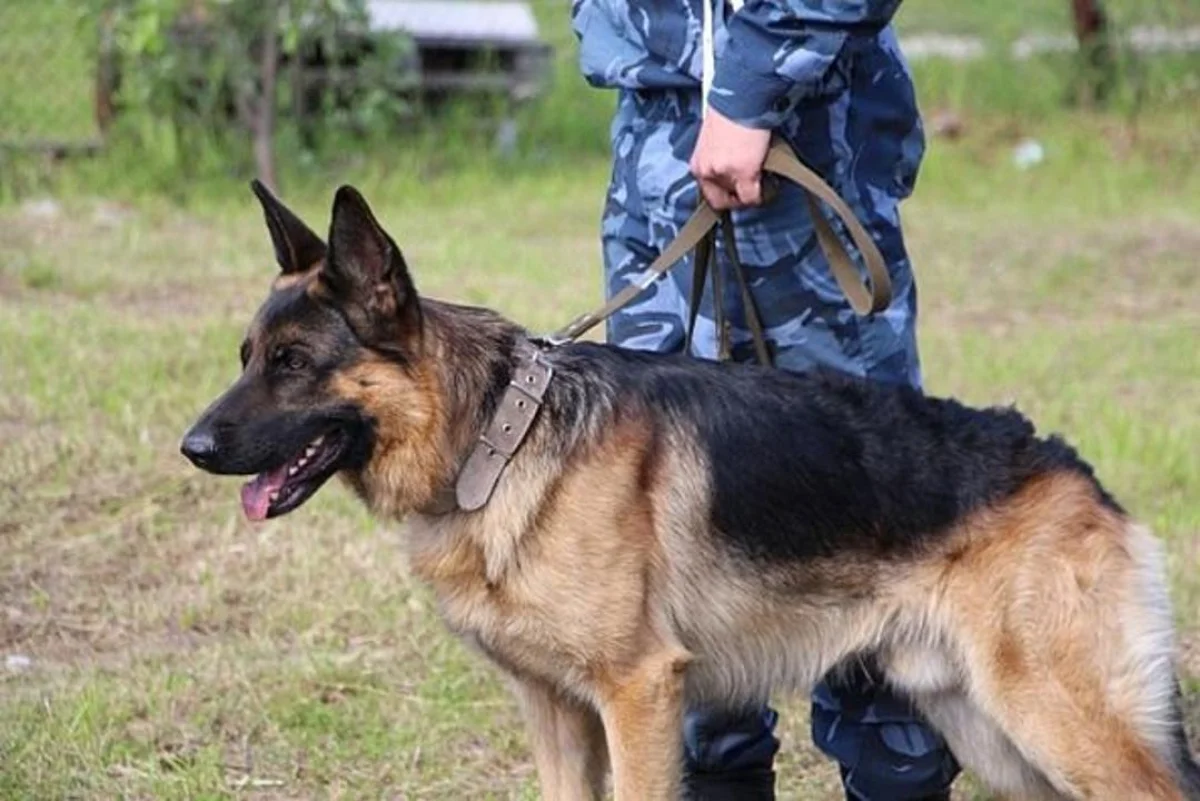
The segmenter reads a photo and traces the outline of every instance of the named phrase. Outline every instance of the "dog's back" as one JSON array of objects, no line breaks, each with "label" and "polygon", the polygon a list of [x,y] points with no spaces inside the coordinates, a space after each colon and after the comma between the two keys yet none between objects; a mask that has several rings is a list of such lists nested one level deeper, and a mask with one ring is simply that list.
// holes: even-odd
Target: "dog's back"
[{"label": "dog's back", "polygon": [[583,343],[554,352],[550,358],[560,371],[550,413],[568,409],[563,428],[598,424],[580,415],[612,415],[605,425],[615,425],[622,414],[651,416],[656,436],[678,429],[689,432],[703,452],[711,479],[713,527],[746,555],[775,562],[857,552],[894,557],[925,548],[973,511],[1005,502],[1031,481],[1063,472],[1078,476],[1094,488],[1097,502],[1120,512],[1116,503],[1095,480],[1091,469],[1062,439],[1037,437],[1032,423],[1013,409],[974,409],[952,400],[929,398],[913,388],[887,385],[823,370],[799,374],[739,364],[722,364]]}]

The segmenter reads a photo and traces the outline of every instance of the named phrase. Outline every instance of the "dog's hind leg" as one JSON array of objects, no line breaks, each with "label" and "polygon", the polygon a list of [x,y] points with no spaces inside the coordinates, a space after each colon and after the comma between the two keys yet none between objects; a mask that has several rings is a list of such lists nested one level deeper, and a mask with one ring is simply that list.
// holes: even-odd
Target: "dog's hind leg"
[{"label": "dog's hind leg", "polygon": [[1158,542],[1115,510],[1099,503],[1093,486],[1076,476],[1050,478],[1025,491],[1016,503],[976,523],[989,528],[946,574],[946,609],[962,612],[953,627],[957,633],[968,694],[1038,772],[1068,798],[1134,801],[1183,801],[1172,715],[1172,629]]},{"label": "dog's hind leg", "polygon": [[944,738],[958,761],[977,776],[994,792],[1006,799],[1020,799],[1024,801],[1063,801],[1065,796],[1053,788],[1044,777],[1024,756],[996,723],[967,694],[959,661],[944,644],[943,638],[913,638],[892,643],[876,655],[889,683],[914,702],[925,718]]},{"label": "dog's hind leg", "polygon": [[651,651],[636,664],[613,672],[602,681],[599,690],[599,709],[604,724],[613,771],[614,801],[675,801],[679,798],[683,765],[682,742],[682,725],[685,671],[691,657],[680,648],[661,647]]},{"label": "dog's hind leg", "polygon": [[526,722],[541,788],[541,797],[549,801],[598,801],[603,798],[608,767],[604,729],[596,712],[572,699],[568,699],[541,681],[512,677],[511,685]]},{"label": "dog's hind leg", "polygon": [[1095,709],[1092,699],[1079,697],[1057,677],[1043,673],[1032,673],[1018,680],[1006,679],[1003,689],[987,698],[985,705],[1019,753],[1063,795],[1073,799],[1122,799],[1126,801],[1185,801],[1172,770],[1121,716]]},{"label": "dog's hind leg", "polygon": [[919,694],[913,697],[923,715],[942,735],[959,762],[1002,798],[1026,801],[1062,801],[1067,797],[1053,788],[1035,767],[1030,764],[999,727],[962,692],[945,691],[926,695]]}]

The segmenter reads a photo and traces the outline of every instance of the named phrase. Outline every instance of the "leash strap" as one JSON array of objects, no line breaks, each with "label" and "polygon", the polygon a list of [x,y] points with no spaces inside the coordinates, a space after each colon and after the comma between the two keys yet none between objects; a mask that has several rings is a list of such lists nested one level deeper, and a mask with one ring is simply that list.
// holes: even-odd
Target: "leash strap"
[{"label": "leash strap", "polygon": [[693,276],[691,292],[689,303],[689,316],[684,349],[684,353],[691,353],[694,338],[695,326],[702,301],[708,271],[713,254],[713,238],[710,230],[697,244],[694,250],[693,261]]},{"label": "leash strap", "polygon": [[702,200],[700,205],[681,229],[677,236],[638,278],[615,295],[601,308],[580,316],[558,331],[545,338],[554,347],[574,340],[630,303],[697,245],[712,228],[718,219],[717,213]]},{"label": "leash strap", "polygon": [[727,212],[721,226],[724,236],[725,248],[741,293],[746,323],[751,332],[758,362],[764,366],[771,366],[773,363],[756,301],[750,289],[745,270],[738,257],[732,222]]},{"label": "leash strap", "polygon": [[[731,331],[725,315],[722,293],[723,280],[719,274],[720,268],[716,259],[715,230],[710,230],[695,247],[694,254],[694,264],[688,323],[684,349],[685,353],[691,353],[696,322],[702,301],[704,285],[711,268],[713,277],[714,322],[717,330],[719,360],[728,360],[731,354]],[[720,222],[724,248],[737,281],[742,299],[746,324],[751,333],[757,359],[761,365],[773,365],[772,359],[756,301],[750,289],[745,270],[737,254],[733,225],[730,216],[727,212],[721,215]]]},{"label": "leash strap", "polygon": [[[763,169],[792,181],[804,190],[815,233],[836,280],[854,311],[861,315],[882,311],[891,303],[891,283],[882,254],[866,229],[832,187],[811,169],[802,164],[788,145],[776,136],[769,150]],[[685,255],[694,249],[717,224],[722,217],[701,198],[696,210],[680,230],[677,236],[636,280],[625,287],[599,309],[580,316],[544,339],[553,346],[573,341],[630,303]],[[821,209],[820,203],[826,204],[840,219],[856,248],[862,256],[870,279],[870,286],[864,285],[854,261],[846,247]]]},{"label": "leash strap", "polygon": [[714,311],[714,321],[717,343],[717,358],[721,361],[729,361],[731,357],[732,345],[732,331],[726,312],[726,306],[724,296],[725,283],[722,264],[716,255],[715,234],[715,229],[709,232],[706,237],[710,242],[709,252],[711,281]]}]

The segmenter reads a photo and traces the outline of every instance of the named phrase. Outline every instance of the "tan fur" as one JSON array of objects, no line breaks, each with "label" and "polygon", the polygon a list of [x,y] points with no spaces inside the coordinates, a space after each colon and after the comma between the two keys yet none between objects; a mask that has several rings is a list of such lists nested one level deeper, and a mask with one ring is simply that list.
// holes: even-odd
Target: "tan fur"
[{"label": "tan fur", "polygon": [[440,488],[440,480],[450,468],[449,450],[443,440],[446,427],[443,405],[437,401],[442,395],[439,376],[429,368],[408,370],[384,359],[367,357],[356,365],[337,374],[332,381],[332,389],[338,395],[372,410],[378,425],[378,451],[366,469],[353,475],[351,485],[376,513],[382,516],[401,516],[405,511],[428,504]]},{"label": "tan fur", "polygon": [[604,725],[595,711],[589,706],[564,696],[548,684],[527,677],[513,679],[510,683],[526,721],[531,740],[531,746],[546,801],[600,800],[603,796],[609,764]]},{"label": "tan fur", "polygon": [[302,285],[312,285],[322,266],[322,262],[317,262],[307,269],[302,271],[286,273],[282,272],[276,276],[271,285],[272,291],[279,291],[293,286]]},{"label": "tan fur", "polygon": [[[684,671],[689,655],[673,640],[667,620],[649,613],[649,596],[662,581],[655,573],[663,562],[654,537],[652,511],[640,485],[648,467],[647,430],[633,425],[614,433],[607,443],[582,457],[552,490],[550,466],[532,459],[518,460],[489,505],[476,515],[413,516],[409,550],[414,573],[433,587],[446,622],[512,674],[535,686],[553,687],[565,708],[551,714],[547,693],[529,689],[523,705],[539,743],[555,737],[538,729],[579,703],[598,710],[606,729],[618,798],[677,798]],[[558,766],[543,783],[548,797],[562,797],[562,771],[578,771]]]},{"label": "tan fur", "polygon": [[804,690],[855,653],[875,652],[890,682],[910,696],[948,739],[957,756],[997,790],[1016,798],[1182,800],[1170,764],[1169,734],[1172,642],[1158,547],[1148,533],[1101,504],[1091,484],[1075,474],[1049,475],[1031,483],[1003,505],[974,514],[919,557],[873,562],[851,556],[771,568],[732,558],[710,527],[711,470],[690,431],[656,432],[632,413],[565,455],[551,447],[545,428],[536,427],[485,507],[475,514],[420,512],[454,474],[454,455],[469,443],[452,430],[446,358],[400,367],[382,360],[362,362],[336,377],[337,392],[370,410],[379,422],[377,453],[352,483],[377,513],[398,517],[409,513],[408,550],[415,575],[432,587],[447,625],[513,677],[546,799],[597,799],[608,763],[618,801],[677,799],[681,769],[680,721],[686,700],[736,704],[759,701],[779,690]]},{"label": "tan fur", "polygon": [[[1065,797],[1145,799],[1180,799],[1168,758],[1171,737],[1168,731],[1172,648],[1169,613],[1162,592],[1145,593],[1147,575],[1161,576],[1157,545],[1144,531],[1098,503],[1093,486],[1077,475],[1051,475],[1029,485],[1004,507],[977,515],[965,522],[957,536],[968,545],[951,559],[934,560],[920,569],[913,587],[938,599],[935,606],[926,601],[929,620],[954,633],[952,655],[964,677],[957,692],[973,700],[982,715],[1001,728],[1025,758],[1040,766],[1046,780]],[[965,743],[958,749],[968,763],[978,751]],[[995,758],[973,766],[986,775]]]}]

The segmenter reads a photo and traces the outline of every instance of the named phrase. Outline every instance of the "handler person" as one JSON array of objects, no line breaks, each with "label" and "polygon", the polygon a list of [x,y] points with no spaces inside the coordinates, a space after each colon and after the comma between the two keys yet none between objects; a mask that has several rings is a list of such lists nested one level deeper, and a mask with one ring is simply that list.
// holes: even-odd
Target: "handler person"
[{"label": "handler person", "polygon": [[[717,209],[733,209],[738,254],[749,276],[776,366],[798,371],[822,364],[877,380],[919,386],[921,378],[915,335],[917,293],[902,237],[898,205],[912,191],[925,145],[911,78],[889,22],[901,0],[749,0],[735,8],[725,0],[573,0],[573,25],[581,43],[581,68],[589,83],[619,91],[612,131],[613,170],[602,222],[606,291],[613,295],[638,275],[675,235],[697,205],[699,190]],[[908,702],[891,694],[869,670],[859,667],[843,680],[822,682],[813,693],[812,736],[820,749],[838,761],[848,800],[863,801],[946,799],[959,767],[940,736],[919,718]],[[888,310],[858,318],[844,298],[818,245],[800,190],[785,181],[776,201],[761,206],[761,170],[772,131],[784,136],[802,159],[833,185],[871,233],[888,263],[895,296]],[[692,709],[685,719],[686,796],[697,801],[756,801],[774,798],[775,712],[767,708],[742,711]],[[608,322],[608,340],[628,348],[678,352],[684,346],[692,272],[681,264]],[[721,293],[732,330],[733,359],[750,360],[755,356],[735,283]],[[709,292],[705,295],[692,352],[714,359],[718,340]]]}]

